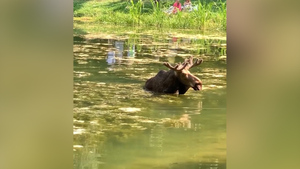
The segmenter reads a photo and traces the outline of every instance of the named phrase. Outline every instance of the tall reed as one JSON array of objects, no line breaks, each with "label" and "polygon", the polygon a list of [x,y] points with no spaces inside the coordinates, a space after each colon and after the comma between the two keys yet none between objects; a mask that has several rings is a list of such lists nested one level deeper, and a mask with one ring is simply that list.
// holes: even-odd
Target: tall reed
[{"label": "tall reed", "polygon": [[218,4],[216,4],[216,6],[218,10],[217,9],[217,13],[219,17],[218,23],[219,22],[222,28],[222,29],[226,30],[227,24],[227,6],[226,1],[222,2],[223,1],[219,0]]},{"label": "tall reed", "polygon": [[202,2],[199,0],[198,0],[197,4],[198,6],[198,10],[194,10],[192,14],[194,17],[199,29],[205,29],[207,24],[209,20],[210,18],[211,20],[212,14],[212,8],[213,4],[212,3]]},{"label": "tall reed", "polygon": [[150,0],[153,10],[152,15],[153,25],[157,27],[163,27],[164,23],[164,21],[166,18],[166,16],[161,7],[163,7],[159,4],[161,3],[155,3],[155,1],[154,0]]},{"label": "tall reed", "polygon": [[108,24],[132,26],[156,27],[159,28],[182,28],[206,30],[219,30],[223,31],[226,30],[226,18],[227,6],[226,1],[222,0],[214,1],[207,1],[203,0],[193,1],[193,6],[198,6],[198,8],[193,10],[189,12],[187,11],[179,12],[175,14],[167,14],[165,11],[174,3],[161,3],[164,1],[161,0],[160,3],[155,3],[154,0],[138,0],[116,1],[111,0],[99,1],[87,1],[83,4],[81,4],[81,8],[79,8],[80,5],[73,4],[76,6],[74,13],[74,17],[83,17],[87,16],[92,17],[93,20],[101,24]]},{"label": "tall reed", "polygon": [[143,5],[144,5],[142,0],[138,0],[136,3],[132,0],[130,0],[130,4],[131,4],[129,7],[129,12],[132,19],[132,24],[134,25],[138,24],[136,25],[140,25],[140,23],[142,12]]}]

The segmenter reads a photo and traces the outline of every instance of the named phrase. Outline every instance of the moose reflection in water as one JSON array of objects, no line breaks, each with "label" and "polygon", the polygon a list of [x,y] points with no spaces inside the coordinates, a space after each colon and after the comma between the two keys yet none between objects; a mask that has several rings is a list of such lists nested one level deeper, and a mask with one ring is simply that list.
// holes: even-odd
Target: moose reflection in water
[{"label": "moose reflection in water", "polygon": [[163,70],[159,71],[157,75],[147,80],[144,88],[149,91],[151,91],[157,93],[168,93],[173,94],[178,92],[180,94],[185,94],[187,90],[191,87],[195,90],[202,90],[202,83],[200,79],[193,75],[189,72],[189,69],[195,66],[200,65],[203,61],[202,59],[198,60],[197,58],[195,62],[193,62],[193,57],[188,58],[190,59],[185,59],[185,60],[181,65],[181,63],[174,65],[176,66],[172,66],[168,63],[164,63],[164,65],[170,69],[169,71],[165,71]]}]

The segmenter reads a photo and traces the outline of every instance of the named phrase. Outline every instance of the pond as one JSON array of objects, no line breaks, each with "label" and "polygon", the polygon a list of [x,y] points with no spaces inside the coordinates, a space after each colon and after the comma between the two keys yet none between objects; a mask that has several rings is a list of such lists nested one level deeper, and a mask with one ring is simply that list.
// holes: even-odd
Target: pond
[{"label": "pond", "polygon": [[[222,37],[195,35],[175,34],[157,31],[156,33],[132,33],[97,35],[74,36],[74,106],[73,127],[74,143],[73,148],[74,169],[139,169],[143,168],[170,169],[226,169],[226,163],[226,38]],[[195,91],[191,88],[183,95],[174,94],[170,95],[153,94],[142,89],[146,80],[156,75],[159,70],[169,70],[161,63],[168,62],[173,65],[183,61],[190,56],[197,58],[202,58],[205,62],[189,71],[203,81],[203,91]]]}]

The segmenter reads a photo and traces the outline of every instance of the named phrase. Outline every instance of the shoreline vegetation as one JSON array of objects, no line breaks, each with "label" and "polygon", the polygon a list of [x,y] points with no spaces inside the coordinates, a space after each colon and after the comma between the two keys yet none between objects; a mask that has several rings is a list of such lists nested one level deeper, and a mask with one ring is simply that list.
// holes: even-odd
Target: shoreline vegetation
[{"label": "shoreline vegetation", "polygon": [[[167,14],[165,11],[174,4],[174,0],[160,0],[160,3],[157,3],[153,0],[74,0],[73,7],[74,28],[76,29],[77,25],[74,23],[87,23],[90,25],[102,25],[123,26],[135,28],[160,29],[166,28],[171,29],[193,29],[205,31],[213,31],[226,32],[226,16],[227,8],[226,1],[222,0],[192,0],[193,6],[197,6],[198,10],[177,12],[177,14]],[[184,0],[179,1],[183,4]]]}]

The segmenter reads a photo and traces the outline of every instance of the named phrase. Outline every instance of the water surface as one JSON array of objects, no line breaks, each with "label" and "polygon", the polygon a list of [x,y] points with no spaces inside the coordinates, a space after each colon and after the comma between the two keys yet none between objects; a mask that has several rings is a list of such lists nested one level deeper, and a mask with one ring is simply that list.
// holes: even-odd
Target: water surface
[{"label": "water surface", "polygon": [[[222,38],[185,35],[175,36],[168,34],[127,33],[122,35],[74,37],[74,140],[74,168],[79,169],[139,169],[143,168],[152,169],[226,169],[226,40]],[[143,86],[146,80],[155,75],[160,70],[168,70],[162,64],[163,62],[176,63],[181,62],[190,55],[199,58],[203,58],[204,62],[200,65],[189,70],[203,81],[203,91],[195,91],[191,89],[184,95],[158,95],[143,90]]]}]

